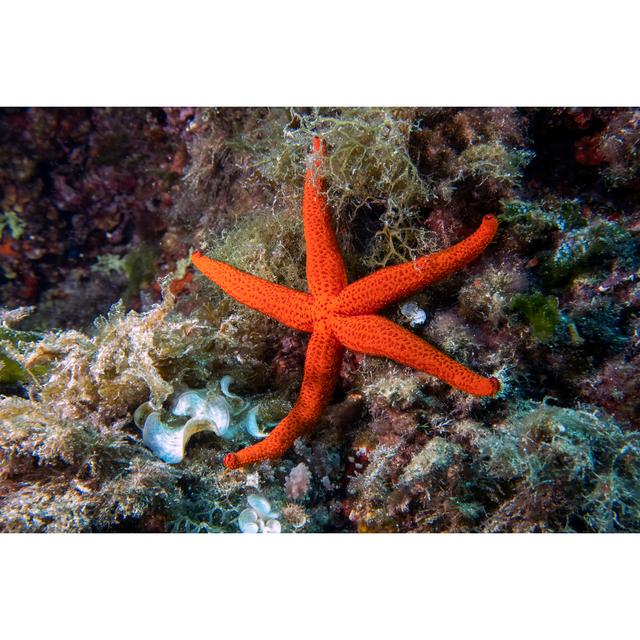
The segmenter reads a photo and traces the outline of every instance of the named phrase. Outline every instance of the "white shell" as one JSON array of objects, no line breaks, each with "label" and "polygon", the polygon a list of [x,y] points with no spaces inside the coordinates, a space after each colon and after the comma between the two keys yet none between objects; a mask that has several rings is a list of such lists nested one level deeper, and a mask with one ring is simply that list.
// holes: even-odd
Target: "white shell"
[{"label": "white shell", "polygon": [[264,520],[278,517],[278,513],[272,512],[270,503],[263,496],[256,494],[251,494],[247,500],[250,506],[256,511],[260,518]]},{"label": "white shell", "polygon": [[173,410],[174,415],[196,417],[203,417],[206,410],[206,394],[202,391],[195,391],[191,390],[184,393],[179,396]]},{"label": "white shell", "polygon": [[425,323],[426,319],[426,312],[415,303],[413,302],[409,302],[402,305],[400,309],[401,313],[408,319],[411,327],[419,326]]},{"label": "white shell", "polygon": [[242,533],[281,533],[281,525],[277,518],[278,514],[271,512],[271,507],[268,501],[262,496],[258,494],[252,494],[246,499],[251,506],[243,510],[238,517],[238,525]]},{"label": "white shell", "polygon": [[150,402],[145,402],[138,407],[134,412],[133,417],[134,422],[138,428],[142,430],[145,422],[150,413],[154,412],[154,409]]},{"label": "white shell", "polygon": [[247,501],[252,508],[263,518],[270,514],[271,510],[270,503],[262,496],[255,494],[253,494],[248,497]]},{"label": "white shell", "polygon": [[220,387],[222,392],[224,396],[231,398],[238,399],[242,399],[241,397],[229,391],[229,385],[233,383],[233,378],[229,375],[225,375],[220,381]]},{"label": "white shell", "polygon": [[207,406],[206,417],[214,422],[217,427],[216,431],[219,436],[224,437],[231,435],[230,430],[231,421],[230,416],[229,406],[225,399],[221,397],[217,397],[212,401],[208,401]]},{"label": "white shell", "polygon": [[143,430],[143,441],[157,457],[170,464],[176,464],[182,461],[187,443],[192,435],[201,431],[212,431],[217,433],[217,426],[210,420],[206,419],[192,418],[180,427],[172,427],[162,422],[158,412],[152,412],[146,419]]},{"label": "white shell", "polygon": [[257,439],[265,438],[268,434],[261,431],[258,426],[257,419],[258,407],[256,406],[250,410],[245,418],[244,425],[247,432],[252,436]]},{"label": "white shell", "polygon": [[220,436],[223,437],[230,435],[229,431],[231,422],[230,415],[229,406],[226,400],[220,396],[216,396],[212,399],[208,399],[205,391],[191,391],[181,394],[177,400],[173,411],[174,415],[183,416],[189,416],[193,419],[199,419],[211,421],[216,425],[214,431]]},{"label": "white shell", "polygon": [[269,519],[266,523],[263,533],[281,533],[281,525],[279,521],[274,519]]},{"label": "white shell", "polygon": [[258,515],[254,509],[248,508],[239,513],[238,523],[241,533],[258,533],[259,529],[258,519]]},{"label": "white shell", "polygon": [[230,408],[233,415],[236,415],[243,412],[247,407],[250,404],[240,396],[230,391],[229,387],[234,381],[232,377],[226,374],[220,381],[220,388],[222,393],[225,397],[235,401]]}]

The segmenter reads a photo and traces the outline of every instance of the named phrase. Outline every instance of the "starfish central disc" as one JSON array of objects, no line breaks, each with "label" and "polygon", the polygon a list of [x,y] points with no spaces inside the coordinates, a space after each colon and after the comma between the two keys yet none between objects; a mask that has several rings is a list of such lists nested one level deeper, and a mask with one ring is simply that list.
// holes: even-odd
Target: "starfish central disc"
[{"label": "starfish central disc", "polygon": [[313,306],[313,319],[314,325],[319,322],[329,320],[335,313],[331,304],[335,299],[335,297],[326,295],[322,295],[314,297]]},{"label": "starfish central disc", "polygon": [[498,380],[481,376],[464,367],[405,329],[376,313],[386,306],[409,296],[460,269],[479,256],[495,236],[498,224],[494,215],[486,215],[478,229],[464,240],[446,249],[404,264],[385,268],[348,285],[344,264],[333,230],[320,169],[326,152],[325,144],[317,137],[305,177],[302,212],[307,253],[306,266],[309,294],[265,281],[224,263],[209,259],[198,252],[192,254],[193,265],[235,299],[295,329],[311,333],[306,355],[303,380],[298,399],[291,411],[264,440],[225,457],[224,464],[231,468],[282,456],[298,437],[312,430],[331,399],[338,378],[344,349],[375,356],[383,356],[437,377],[456,388],[478,396],[493,396],[501,389]]}]

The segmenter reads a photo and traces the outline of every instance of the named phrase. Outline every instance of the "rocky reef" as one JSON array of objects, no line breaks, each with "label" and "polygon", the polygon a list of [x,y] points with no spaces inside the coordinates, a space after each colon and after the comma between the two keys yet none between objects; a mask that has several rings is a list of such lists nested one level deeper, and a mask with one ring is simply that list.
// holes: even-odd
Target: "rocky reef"
[{"label": "rocky reef", "polygon": [[[640,300],[638,235],[640,231],[639,109],[517,108],[251,109],[2,109],[0,117],[0,530],[14,532],[82,531],[191,532],[640,532]],[[330,148],[325,170],[329,201],[350,280],[453,244],[472,232],[488,212],[500,218],[498,235],[483,255],[464,270],[386,309],[383,313],[475,371],[500,378],[502,389],[496,398],[474,398],[429,376],[386,360],[346,352],[332,402],[314,433],[299,439],[283,458],[232,471],[222,466],[223,455],[259,439],[290,410],[299,389],[308,337],[235,302],[190,266],[190,248],[271,281],[306,291],[304,243],[300,204],[306,157],[315,134]]]}]

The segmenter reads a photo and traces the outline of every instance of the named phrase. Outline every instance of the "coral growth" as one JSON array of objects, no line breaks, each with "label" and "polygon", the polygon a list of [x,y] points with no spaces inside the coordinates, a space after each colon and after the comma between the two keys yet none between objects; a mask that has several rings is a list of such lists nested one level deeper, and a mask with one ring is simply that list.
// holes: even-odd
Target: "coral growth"
[{"label": "coral growth", "polygon": [[299,463],[290,473],[285,482],[285,490],[288,498],[294,501],[304,499],[309,489],[311,474],[308,467],[303,463]]},{"label": "coral growth", "polygon": [[447,435],[433,435],[423,446],[409,445],[409,459],[400,446],[379,445],[373,452],[367,469],[350,482],[349,518],[363,531],[412,530],[497,531],[597,531],[636,530],[640,524],[640,449],[637,434],[625,434],[612,419],[590,411],[565,409],[542,404],[530,404],[489,428],[472,419],[448,425]]}]

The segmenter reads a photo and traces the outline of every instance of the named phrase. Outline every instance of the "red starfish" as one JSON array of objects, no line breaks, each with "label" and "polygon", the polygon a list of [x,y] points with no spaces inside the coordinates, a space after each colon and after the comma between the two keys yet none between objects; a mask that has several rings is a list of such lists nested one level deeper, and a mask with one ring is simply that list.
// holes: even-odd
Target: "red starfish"
[{"label": "red starfish", "polygon": [[315,138],[313,155],[305,179],[302,210],[306,248],[306,271],[310,293],[299,292],[264,280],[195,252],[191,258],[197,268],[236,300],[293,328],[311,333],[307,351],[302,385],[296,405],[263,441],[225,456],[224,465],[233,468],[283,455],[296,439],[313,428],[330,400],[337,381],[344,348],[374,356],[383,356],[432,375],[463,391],[480,396],[492,396],[501,388],[497,379],[482,377],[451,359],[410,332],[385,318],[374,314],[390,303],[404,298],[464,267],[484,250],[496,233],[498,224],[494,215],[486,215],[481,225],[473,234],[452,247],[401,265],[383,268],[347,286],[345,267],[333,230],[324,190],[324,181],[316,172],[327,150],[319,138]]}]

